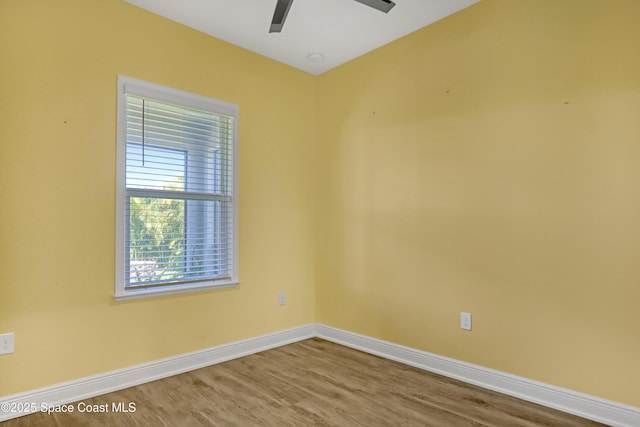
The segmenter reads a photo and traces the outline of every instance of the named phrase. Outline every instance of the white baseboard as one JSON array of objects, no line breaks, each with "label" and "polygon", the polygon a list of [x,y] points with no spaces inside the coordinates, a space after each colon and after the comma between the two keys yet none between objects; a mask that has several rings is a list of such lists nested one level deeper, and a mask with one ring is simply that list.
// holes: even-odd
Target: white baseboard
[{"label": "white baseboard", "polygon": [[[299,327],[227,344],[176,356],[76,380],[14,395],[2,397],[0,401],[0,409],[5,402],[16,403],[14,409],[34,404],[39,409],[43,403],[50,405],[66,404],[97,396],[141,384],[230,360],[306,339],[315,337],[315,324],[310,324]],[[0,410],[0,422],[27,414],[21,413],[7,413]]]},{"label": "white baseboard", "polygon": [[[310,324],[299,327],[151,362],[1,398],[0,409],[7,402],[16,403],[17,408],[27,404],[34,404],[39,408],[42,403],[53,405],[70,403],[93,397],[241,357],[313,337],[320,338],[482,387],[616,427],[629,427],[640,426],[640,409],[502,372],[332,327],[320,324]],[[0,422],[23,415],[19,413],[5,413],[0,410]]]},{"label": "white baseboard", "polygon": [[525,378],[415,349],[320,324],[316,324],[316,336],[320,338],[442,375],[565,412],[617,427],[629,427],[640,426],[640,409]]}]

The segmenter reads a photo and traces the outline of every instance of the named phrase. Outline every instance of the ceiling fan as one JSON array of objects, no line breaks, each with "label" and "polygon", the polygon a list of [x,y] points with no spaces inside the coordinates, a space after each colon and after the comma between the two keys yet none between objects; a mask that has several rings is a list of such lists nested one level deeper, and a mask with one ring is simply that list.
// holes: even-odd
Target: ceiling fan
[{"label": "ceiling fan", "polygon": [[[293,0],[277,0],[277,2],[269,32],[270,33],[276,32],[280,33],[282,29]],[[387,13],[396,5],[392,0],[355,0],[382,12]]]}]

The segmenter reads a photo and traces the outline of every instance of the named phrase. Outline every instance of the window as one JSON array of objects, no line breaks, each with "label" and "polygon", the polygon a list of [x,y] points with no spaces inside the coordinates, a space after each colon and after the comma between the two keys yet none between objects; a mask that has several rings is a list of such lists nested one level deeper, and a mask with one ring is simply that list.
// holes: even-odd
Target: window
[{"label": "window", "polygon": [[118,171],[117,175],[116,299],[123,299],[237,285],[236,173],[237,106],[208,98],[120,76],[118,83]]}]

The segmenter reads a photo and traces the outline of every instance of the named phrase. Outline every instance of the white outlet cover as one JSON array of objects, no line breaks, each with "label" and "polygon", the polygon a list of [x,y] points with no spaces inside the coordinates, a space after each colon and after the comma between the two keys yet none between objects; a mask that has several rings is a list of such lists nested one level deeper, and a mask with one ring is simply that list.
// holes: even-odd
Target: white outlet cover
[{"label": "white outlet cover", "polygon": [[472,328],[472,317],[471,313],[461,312],[460,317],[460,328],[464,330],[471,330]]},{"label": "white outlet cover", "polygon": [[14,352],[14,333],[7,333],[3,334],[0,334],[0,354],[9,354]]}]

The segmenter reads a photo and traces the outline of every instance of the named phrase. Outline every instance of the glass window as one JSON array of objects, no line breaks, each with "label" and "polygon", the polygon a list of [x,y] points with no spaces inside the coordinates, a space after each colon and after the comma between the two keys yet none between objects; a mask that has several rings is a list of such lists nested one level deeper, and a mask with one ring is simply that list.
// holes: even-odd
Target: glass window
[{"label": "glass window", "polygon": [[118,229],[116,255],[116,299],[180,292],[197,289],[237,285],[236,238],[236,149],[237,107],[208,98],[123,77],[119,78],[118,180]]}]

